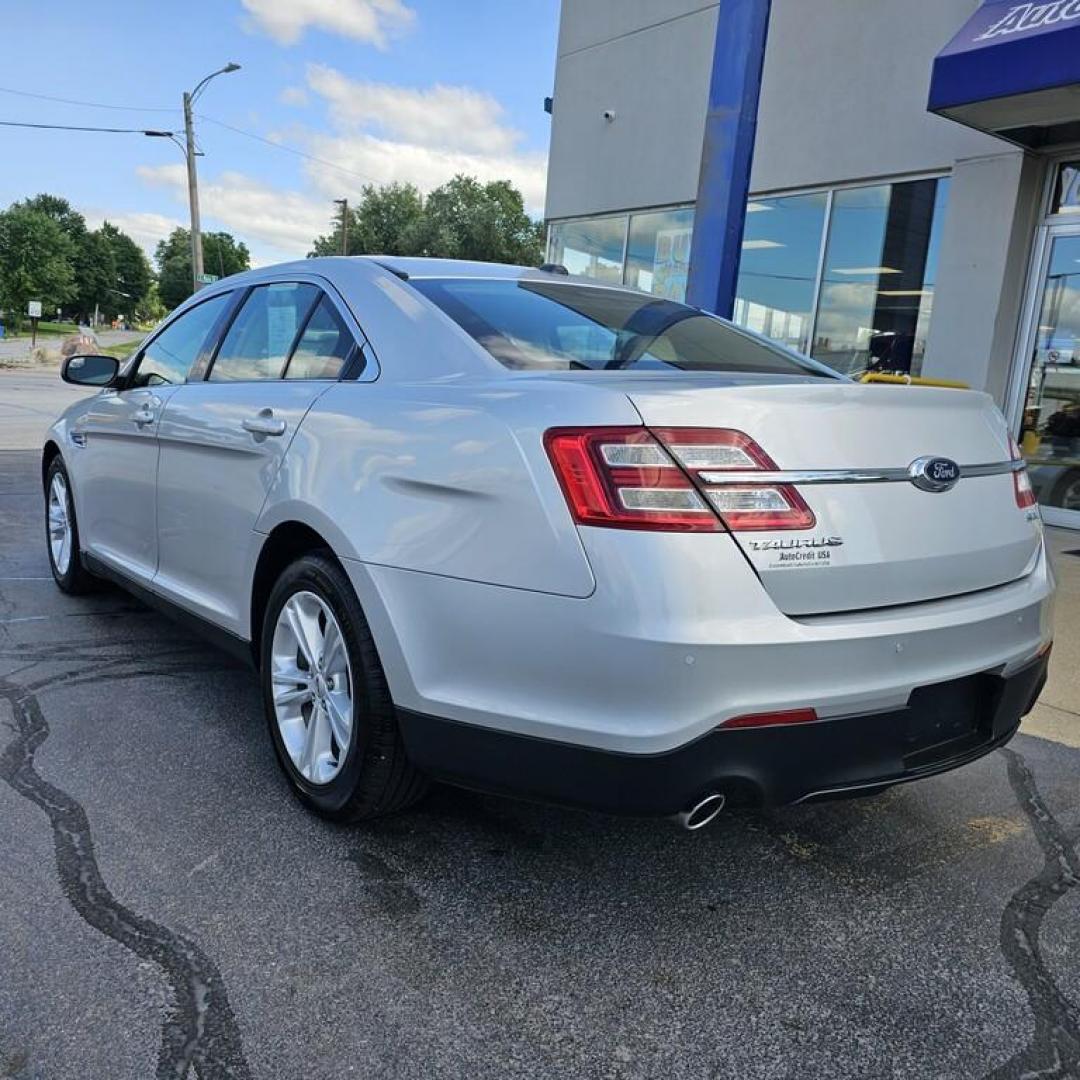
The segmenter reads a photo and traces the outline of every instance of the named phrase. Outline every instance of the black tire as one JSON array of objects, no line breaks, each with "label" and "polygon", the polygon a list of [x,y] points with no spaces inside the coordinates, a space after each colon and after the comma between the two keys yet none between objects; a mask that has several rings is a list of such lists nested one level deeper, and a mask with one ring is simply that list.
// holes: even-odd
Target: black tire
[{"label": "black tire", "polygon": [[[99,582],[83,567],[78,526],[68,473],[61,457],[57,455],[52,459],[46,473],[44,488],[45,498],[45,538],[50,567],[55,582],[63,592],[73,595],[85,594],[94,590]],[[62,573],[55,561],[50,540],[49,501],[54,479],[58,475],[62,477],[66,495],[66,512],[71,534],[71,548],[67,568]]]},{"label": "black tire", "polygon": [[1046,504],[1053,507],[1061,507],[1067,509],[1080,509],[1080,469],[1070,469],[1055,483]]},{"label": "black tire", "polygon": [[[299,800],[312,810],[330,820],[352,822],[375,818],[400,811],[421,798],[428,786],[427,778],[413,767],[406,754],[389,689],[368,624],[346,574],[328,552],[315,552],[299,558],[282,573],[270,593],[263,621],[260,652],[260,672],[267,723],[277,758]],[[313,784],[297,770],[281,737],[273,702],[272,653],[274,633],[281,610],[292,595],[304,591],[316,594],[330,609],[340,625],[352,672],[353,726],[345,757],[333,779],[324,784]]]}]

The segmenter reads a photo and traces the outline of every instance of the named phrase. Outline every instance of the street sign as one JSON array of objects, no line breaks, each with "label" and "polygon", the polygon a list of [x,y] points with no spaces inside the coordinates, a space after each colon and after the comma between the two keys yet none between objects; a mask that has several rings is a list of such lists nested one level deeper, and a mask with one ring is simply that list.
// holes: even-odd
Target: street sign
[{"label": "street sign", "polygon": [[42,301],[28,301],[28,317],[35,319],[41,318],[42,313]]},{"label": "street sign", "polygon": [[220,278],[216,275],[204,273],[196,276],[196,280],[201,284],[209,284],[215,282]]}]

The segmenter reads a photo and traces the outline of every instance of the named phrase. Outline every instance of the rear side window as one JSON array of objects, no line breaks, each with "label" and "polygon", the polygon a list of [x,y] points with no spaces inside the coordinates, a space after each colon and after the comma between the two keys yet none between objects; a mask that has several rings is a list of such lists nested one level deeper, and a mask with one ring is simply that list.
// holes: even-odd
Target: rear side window
[{"label": "rear side window", "polygon": [[286,379],[338,379],[354,345],[354,340],[350,332],[328,298],[324,295],[309,319],[286,370]]},{"label": "rear side window", "polygon": [[133,386],[146,386],[183,383],[205,344],[210,332],[230,301],[232,294],[224,293],[197,305],[178,317],[147,345],[140,360],[132,382]]},{"label": "rear side window", "polygon": [[211,368],[209,377],[211,381],[260,380],[281,378],[296,337],[319,293],[315,286],[298,283],[275,283],[254,288],[229,328]]},{"label": "rear side window", "polygon": [[665,370],[733,372],[835,378],[834,373],[772,343],[685,305],[635,292],[567,282],[502,279],[413,279],[409,283],[442,309],[507,368],[526,370]]}]

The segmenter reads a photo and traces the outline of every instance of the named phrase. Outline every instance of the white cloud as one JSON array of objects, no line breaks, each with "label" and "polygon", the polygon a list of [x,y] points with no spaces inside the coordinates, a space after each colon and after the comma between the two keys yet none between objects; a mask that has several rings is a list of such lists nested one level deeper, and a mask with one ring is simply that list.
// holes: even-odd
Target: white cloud
[{"label": "white cloud", "polygon": [[280,92],[278,100],[283,104],[294,107],[305,107],[309,102],[309,97],[307,92],[303,87],[293,86],[287,86]]},{"label": "white cloud", "polygon": [[309,27],[370,44],[385,50],[390,36],[407,31],[415,22],[415,11],[400,0],[240,0],[251,16],[250,25],[267,34],[283,45],[294,45]]},{"label": "white cloud", "polygon": [[[411,182],[426,192],[463,172],[484,181],[507,179],[521,191],[529,212],[542,214],[546,179],[546,157],[543,153],[519,150],[523,135],[505,121],[502,105],[490,95],[462,86],[442,86],[420,89],[353,80],[324,65],[310,65],[306,74],[309,88],[326,102],[334,133],[308,133],[305,140],[309,151],[363,177],[368,183]],[[316,188],[331,198],[344,193],[350,178],[312,162],[306,170]]]},{"label": "white cloud", "polygon": [[[238,172],[227,171],[212,179],[199,179],[200,208],[205,230],[213,231],[215,221],[250,246],[260,262],[304,257],[313,239],[328,230],[332,208],[322,199],[310,197],[299,192],[276,188]],[[178,202],[186,202],[186,172],[182,165],[140,166],[136,172],[147,183],[169,188]]]},{"label": "white cloud", "polygon": [[[396,181],[413,183],[426,193],[461,173],[473,176],[483,182],[502,179],[509,180],[522,194],[526,209],[535,215],[542,214],[546,176],[546,160],[544,154],[534,153],[500,156],[441,149],[385,140],[363,133],[352,135],[311,135],[307,143],[311,153],[365,178],[366,182],[378,185]],[[305,163],[305,170],[316,189],[330,199],[351,192],[358,194],[363,182],[314,162]]]},{"label": "white cloud", "polygon": [[84,213],[89,228],[96,229],[106,220],[131,237],[151,258],[159,241],[165,238],[177,227],[187,227],[187,222],[154,212],[126,212],[112,213],[100,210],[92,209]]},{"label": "white cloud", "polygon": [[[482,181],[509,180],[522,194],[528,213],[542,214],[547,162],[543,152],[522,149],[523,136],[507,122],[501,104],[489,95],[464,86],[405,87],[353,80],[328,67],[313,64],[306,73],[310,94],[326,106],[330,131],[295,123],[263,137],[300,148],[323,161],[304,161],[304,190],[285,190],[235,171],[200,176],[199,191],[205,229],[225,228],[250,247],[255,262],[271,262],[305,256],[314,238],[330,231],[335,198],[358,199],[363,184],[413,183],[425,194],[461,173]],[[144,182],[168,189],[178,206],[186,206],[186,171],[180,162],[168,165],[139,167],[138,174]],[[304,91],[294,85],[282,92],[296,102]]]},{"label": "white cloud", "polygon": [[328,103],[331,120],[338,129],[374,128],[390,136],[421,145],[494,154],[509,154],[521,140],[521,133],[505,124],[502,105],[490,95],[462,86],[436,85],[427,89],[418,89],[350,79],[330,67],[312,64],[307,69],[308,86]]}]

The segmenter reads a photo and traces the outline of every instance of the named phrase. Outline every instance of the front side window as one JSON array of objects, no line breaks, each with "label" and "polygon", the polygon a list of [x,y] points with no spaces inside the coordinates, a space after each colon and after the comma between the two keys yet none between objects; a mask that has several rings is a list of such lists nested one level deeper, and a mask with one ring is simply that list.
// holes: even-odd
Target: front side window
[{"label": "front side window", "polygon": [[254,288],[230,326],[208,375],[211,381],[263,380],[281,378],[288,358],[299,331],[320,292],[315,286],[301,283],[275,283]]},{"label": "front side window", "polygon": [[285,378],[290,379],[338,379],[355,343],[351,333],[328,298],[324,295],[309,319],[287,367]]},{"label": "front side window", "polygon": [[410,283],[451,317],[501,363],[511,369],[560,371],[628,369],[737,372],[830,378],[830,374],[814,364],[686,305],[633,292],[567,282],[535,280],[415,279]]},{"label": "front side window", "polygon": [[232,294],[223,293],[193,307],[178,317],[151,341],[144,350],[132,380],[133,386],[148,386],[183,383],[203,348],[210,333],[218,319],[223,314]]}]

